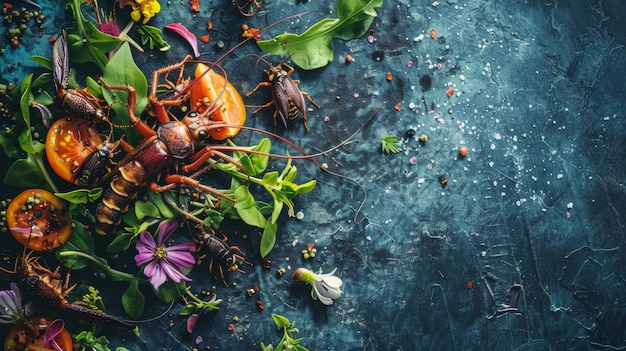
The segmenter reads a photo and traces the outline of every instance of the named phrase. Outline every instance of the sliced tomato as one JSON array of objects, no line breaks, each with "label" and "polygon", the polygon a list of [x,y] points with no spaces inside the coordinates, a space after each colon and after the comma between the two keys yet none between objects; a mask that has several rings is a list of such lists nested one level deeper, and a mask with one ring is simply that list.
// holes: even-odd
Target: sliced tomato
[{"label": "sliced tomato", "polygon": [[[45,331],[52,321],[51,319],[44,317],[34,317],[28,317],[28,324],[22,323],[16,325],[7,333],[4,344],[4,351],[38,350],[49,351],[58,350],[49,343],[43,345],[45,335]],[[62,329],[54,338],[54,339],[62,351],[73,351],[73,344],[71,336],[66,329]]]},{"label": "sliced tomato", "polygon": [[102,144],[102,138],[92,122],[84,118],[72,117],[58,119],[49,129],[46,140],[46,154],[48,161],[55,173],[65,180],[76,184],[76,180],[73,176],[77,171],[84,160]]},{"label": "sliced tomato", "polygon": [[[202,76],[198,82],[192,87],[190,97],[192,110],[203,113],[210,104],[215,101],[223,89],[225,90],[220,99],[216,104],[218,110],[210,117],[214,121],[240,126],[244,124],[246,120],[246,109],[242,98],[235,87],[221,75],[211,69],[208,73],[204,74],[209,68],[206,64],[198,63],[195,70],[196,77]],[[213,139],[218,140],[223,140],[234,136],[239,132],[240,128],[227,127],[218,129],[211,130],[210,133]]]},{"label": "sliced tomato", "polygon": [[49,252],[53,249],[63,245],[68,239],[72,233],[72,226],[67,207],[64,202],[53,194],[43,189],[29,189],[16,196],[7,207],[6,214],[7,226],[13,236],[18,242],[32,250],[42,252]]}]

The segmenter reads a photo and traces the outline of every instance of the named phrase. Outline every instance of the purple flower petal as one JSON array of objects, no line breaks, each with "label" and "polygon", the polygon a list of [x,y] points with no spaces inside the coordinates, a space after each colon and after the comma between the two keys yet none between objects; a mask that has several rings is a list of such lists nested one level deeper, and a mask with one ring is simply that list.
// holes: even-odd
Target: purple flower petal
[{"label": "purple flower petal", "polygon": [[193,314],[188,317],[186,325],[188,333],[190,334],[193,333],[193,330],[197,321],[199,317],[200,313],[202,313],[202,309],[199,314]]},{"label": "purple flower petal", "polygon": [[134,257],[137,267],[140,267],[156,259],[155,258],[152,254],[153,253],[146,253],[142,254],[138,254]]},{"label": "purple flower petal", "polygon": [[157,243],[158,241],[158,246],[164,246],[164,245],[174,231],[178,228],[179,224],[179,223],[175,221],[173,222],[163,222],[159,227],[157,231],[158,231],[158,236]]},{"label": "purple flower petal", "polygon": [[169,265],[165,264],[161,264],[161,268],[170,279],[178,284],[181,280],[190,281],[192,280],[183,274],[174,268]]},{"label": "purple flower petal", "polygon": [[163,28],[171,30],[183,37],[191,46],[194,52],[194,57],[196,58],[200,56],[199,50],[198,49],[198,45],[196,36],[180,23],[173,23],[168,25]]},{"label": "purple flower petal", "polygon": [[56,342],[54,338],[62,332],[64,328],[64,321],[60,319],[56,319],[47,326],[44,336],[44,340],[41,346],[44,346],[50,343],[55,349],[59,351],[64,351]]},{"label": "purple flower petal", "polygon": [[184,253],[168,252],[168,255],[165,261],[176,268],[180,271],[193,266],[195,263],[195,258],[189,253]]},{"label": "purple flower petal", "polygon": [[151,233],[145,231],[141,233],[141,234],[136,246],[142,246],[151,251],[155,250],[157,246]]},{"label": "purple flower petal", "polygon": [[155,260],[147,265],[144,270],[144,274],[148,277],[150,282],[153,286],[156,291],[167,279],[167,277],[159,262]]}]

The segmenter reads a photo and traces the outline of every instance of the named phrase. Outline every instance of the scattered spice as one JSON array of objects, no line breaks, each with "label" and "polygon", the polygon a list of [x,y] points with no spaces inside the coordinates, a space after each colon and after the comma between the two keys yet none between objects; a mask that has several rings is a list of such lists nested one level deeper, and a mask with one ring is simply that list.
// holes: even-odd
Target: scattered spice
[{"label": "scattered spice", "polygon": [[208,21],[207,24],[207,30],[211,30],[213,29],[213,25],[212,21]]},{"label": "scattered spice", "polygon": [[436,39],[437,35],[435,30],[433,29],[431,29],[430,32],[430,36],[432,39]]},{"label": "scattered spice", "polygon": [[201,36],[200,35],[199,40],[202,41],[204,43],[208,43],[210,40],[210,35],[208,34],[206,34]]},{"label": "scattered spice", "polygon": [[401,111],[401,105],[399,102],[396,106],[395,104],[395,110],[397,111]]},{"label": "scattered spice", "polygon": [[264,310],[265,307],[262,301],[258,300],[257,302],[256,300],[256,304],[257,306],[261,311]]},{"label": "scattered spice", "polygon": [[445,188],[447,186],[448,180],[446,177],[442,176],[441,175],[438,179],[439,183],[441,184],[442,188]]},{"label": "scattered spice", "polygon": [[426,143],[428,140],[428,136],[426,134],[422,134],[419,139],[420,142],[422,143]]},{"label": "scattered spice", "polygon": [[200,11],[200,7],[199,0],[190,0],[191,10],[195,12],[199,12]]},{"label": "scattered spice", "polygon": [[468,281],[466,285],[467,289],[471,289],[473,288],[473,284],[472,281]]},{"label": "scattered spice", "polygon": [[454,88],[450,88],[446,91],[446,95],[449,99],[452,96],[455,90]]},{"label": "scattered spice", "polygon": [[413,138],[416,132],[415,130],[411,128],[412,129],[408,129],[406,133],[406,138],[408,139]]},{"label": "scattered spice", "polygon": [[468,149],[465,147],[461,147],[459,150],[459,156],[463,158],[467,156],[468,154]]},{"label": "scattered spice", "polygon": [[261,40],[261,31],[257,28],[252,28],[245,24],[241,25],[242,32],[243,30],[242,37],[253,37],[256,41]]},{"label": "scattered spice", "polygon": [[349,54],[347,54],[345,58],[345,61],[348,63],[353,62],[353,57]]},{"label": "scattered spice", "polygon": [[314,258],[316,256],[317,250],[313,244],[309,244],[306,249],[302,250],[302,254],[304,259]]},{"label": "scattered spice", "polygon": [[389,82],[390,81],[393,79],[392,73],[393,72],[389,71],[388,70],[386,78]]}]

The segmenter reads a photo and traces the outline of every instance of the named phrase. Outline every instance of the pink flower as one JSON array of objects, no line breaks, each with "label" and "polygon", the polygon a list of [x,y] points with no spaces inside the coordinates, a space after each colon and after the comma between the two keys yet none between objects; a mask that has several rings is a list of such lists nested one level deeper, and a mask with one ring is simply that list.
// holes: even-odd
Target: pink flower
[{"label": "pink flower", "polygon": [[117,24],[116,22],[110,21],[106,21],[98,24],[98,30],[103,33],[113,36],[117,37],[121,35],[121,30]]},{"label": "pink flower", "polygon": [[142,232],[136,246],[138,253],[135,257],[135,261],[138,267],[145,265],[143,272],[148,278],[154,289],[158,289],[168,278],[177,283],[182,280],[191,281],[191,279],[185,276],[182,271],[194,265],[196,261],[190,251],[195,245],[192,241],[167,247],[166,243],[179,224],[178,222],[163,222],[157,230],[158,236],[156,244],[152,234],[146,231]]}]

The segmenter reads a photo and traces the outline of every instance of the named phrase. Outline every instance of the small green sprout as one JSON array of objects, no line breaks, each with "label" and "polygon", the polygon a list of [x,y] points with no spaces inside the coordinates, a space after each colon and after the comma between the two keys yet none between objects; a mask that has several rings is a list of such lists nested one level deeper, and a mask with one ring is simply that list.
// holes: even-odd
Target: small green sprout
[{"label": "small green sprout", "polygon": [[274,322],[277,327],[283,329],[283,337],[275,348],[272,344],[266,346],[262,341],[260,344],[262,351],[280,351],[285,350],[308,351],[308,349],[300,345],[302,338],[294,339],[292,334],[299,331],[295,326],[295,321],[291,322],[286,318],[280,315],[276,314],[272,314],[272,318]]},{"label": "small green sprout", "polygon": [[105,309],[102,298],[99,294],[99,290],[92,286],[89,286],[88,289],[89,292],[82,297],[82,301],[86,303],[88,307],[96,311],[105,312]]},{"label": "small green sprout", "polygon": [[381,144],[382,151],[386,153],[395,153],[399,152],[399,143],[397,137],[394,135],[387,135],[382,139]]}]

